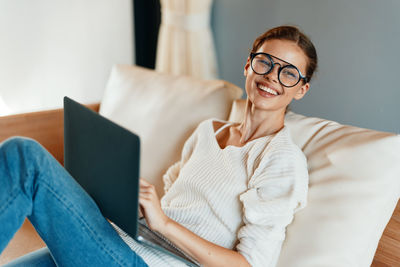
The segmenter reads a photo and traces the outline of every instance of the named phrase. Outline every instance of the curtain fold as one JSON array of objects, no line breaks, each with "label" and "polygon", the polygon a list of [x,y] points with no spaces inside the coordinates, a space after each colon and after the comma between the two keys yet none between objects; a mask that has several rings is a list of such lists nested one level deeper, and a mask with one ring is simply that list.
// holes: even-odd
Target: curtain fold
[{"label": "curtain fold", "polygon": [[212,0],[161,0],[161,12],[162,16],[158,39],[156,59],[156,70],[162,72],[174,74],[182,74],[207,79],[214,79],[218,77],[217,64],[213,39],[210,27],[210,17]]}]

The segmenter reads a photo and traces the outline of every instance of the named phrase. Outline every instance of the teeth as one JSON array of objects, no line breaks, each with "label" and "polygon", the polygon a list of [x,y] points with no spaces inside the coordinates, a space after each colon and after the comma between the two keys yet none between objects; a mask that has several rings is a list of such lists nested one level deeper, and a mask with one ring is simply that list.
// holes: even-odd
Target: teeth
[{"label": "teeth", "polygon": [[278,93],[274,90],[267,87],[263,85],[259,84],[258,87],[262,90],[274,95],[278,95]]}]

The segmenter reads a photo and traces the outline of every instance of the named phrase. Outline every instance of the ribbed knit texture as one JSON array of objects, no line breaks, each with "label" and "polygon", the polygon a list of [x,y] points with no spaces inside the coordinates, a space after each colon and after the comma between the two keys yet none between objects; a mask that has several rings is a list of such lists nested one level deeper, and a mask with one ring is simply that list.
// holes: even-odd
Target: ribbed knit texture
[{"label": "ribbed knit texture", "polygon": [[[224,150],[220,148],[215,136],[213,121],[226,122],[215,119],[210,119],[201,123],[193,134],[185,143],[180,161],[169,168],[163,178],[166,192],[161,201],[162,208],[167,216],[176,221],[204,239],[229,249],[235,249],[245,257],[252,266],[260,266],[267,267],[276,265],[285,236],[286,226],[292,222],[294,213],[306,205],[308,186],[308,175],[306,159],[301,150],[292,142],[286,126],[275,135],[259,138],[251,141],[242,147],[228,146]],[[179,266],[176,260],[171,257],[142,246],[138,244],[129,237],[125,236],[124,240],[151,266]]]}]

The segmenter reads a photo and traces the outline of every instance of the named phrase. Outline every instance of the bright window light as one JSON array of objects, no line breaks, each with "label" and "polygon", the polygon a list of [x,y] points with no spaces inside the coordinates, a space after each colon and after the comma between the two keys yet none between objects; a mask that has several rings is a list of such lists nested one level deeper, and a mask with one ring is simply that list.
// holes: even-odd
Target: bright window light
[{"label": "bright window light", "polygon": [[12,113],[11,109],[6,105],[2,97],[0,95],[0,116],[4,116],[8,115]]}]

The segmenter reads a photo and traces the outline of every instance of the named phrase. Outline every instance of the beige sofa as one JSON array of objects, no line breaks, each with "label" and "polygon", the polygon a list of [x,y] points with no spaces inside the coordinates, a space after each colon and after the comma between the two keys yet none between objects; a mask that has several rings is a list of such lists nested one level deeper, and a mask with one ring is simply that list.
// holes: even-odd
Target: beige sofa
[{"label": "beige sofa", "polygon": [[[289,111],[285,121],[295,142],[307,156],[310,176],[308,206],[296,214],[293,223],[287,227],[287,237],[282,248],[278,266],[282,267],[302,266],[306,267],[319,266],[400,266],[400,168],[397,163],[400,159],[400,137],[393,134],[347,126],[323,119],[306,117]],[[141,175],[154,183],[161,195],[163,186],[160,177],[170,165],[178,160],[183,143],[201,120],[211,117],[239,121],[243,113],[244,101],[239,99],[242,91],[235,86],[224,81],[204,81],[188,77],[171,76],[132,66],[116,66],[112,72],[101,104],[89,105],[92,109],[141,135],[142,149]],[[49,111],[17,115],[0,118],[0,141],[14,135],[22,135],[34,138],[40,142],[62,163],[63,159],[63,133],[62,110]],[[44,245],[27,221],[0,257],[0,264]]]}]

